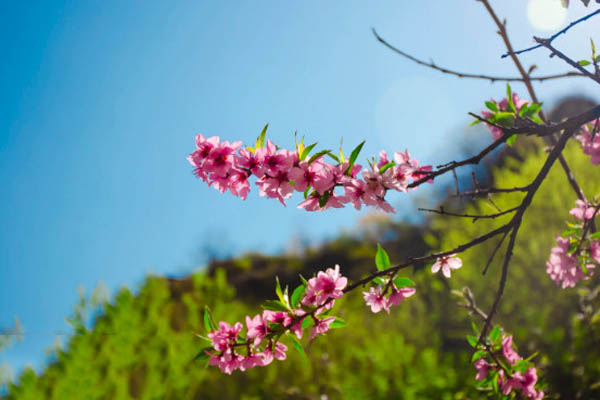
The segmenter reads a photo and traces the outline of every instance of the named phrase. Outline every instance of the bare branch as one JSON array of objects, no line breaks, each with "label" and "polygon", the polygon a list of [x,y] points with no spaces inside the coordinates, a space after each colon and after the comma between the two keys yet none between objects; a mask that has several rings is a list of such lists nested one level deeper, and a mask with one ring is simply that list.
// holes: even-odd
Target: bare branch
[{"label": "bare branch", "polygon": [[[447,74],[459,77],[460,78],[467,78],[488,80],[492,83],[497,82],[506,82],[523,81],[523,78],[515,77],[505,77],[493,76],[460,72],[441,67],[432,62],[426,62],[415,57],[393,46],[380,36],[378,34],[375,29],[371,30],[378,41],[396,53],[416,63],[438,71]],[[529,78],[533,80],[542,82],[546,80],[556,79],[570,77],[582,77],[583,74],[572,72],[565,73]]]},{"label": "bare branch", "polygon": [[419,211],[423,211],[443,215],[466,218],[473,218],[473,222],[475,222],[479,219],[493,219],[509,213],[517,211],[519,207],[518,206],[510,209],[493,214],[482,215],[470,214],[464,214],[448,212],[442,208],[441,206],[439,210],[434,209],[418,208]]},{"label": "bare branch", "polygon": [[[544,47],[551,51],[551,58],[554,54],[576,69],[580,71],[587,77],[591,79],[600,84],[600,76],[593,74],[580,65],[576,62],[552,46],[549,40],[536,37],[534,37],[534,40]],[[600,12],[600,9],[597,11]]]}]

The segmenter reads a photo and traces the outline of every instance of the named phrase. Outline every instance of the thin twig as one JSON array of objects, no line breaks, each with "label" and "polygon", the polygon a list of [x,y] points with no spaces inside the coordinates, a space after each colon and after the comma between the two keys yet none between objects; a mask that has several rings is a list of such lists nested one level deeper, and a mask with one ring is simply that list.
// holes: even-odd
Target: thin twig
[{"label": "thin twig", "polygon": [[442,215],[467,218],[473,218],[473,222],[475,222],[479,219],[492,219],[515,211],[519,208],[518,206],[510,209],[493,214],[482,215],[472,214],[466,214],[454,213],[446,211],[440,206],[440,210],[423,208],[418,208],[419,211],[422,211],[434,213]]},{"label": "thin twig", "polygon": [[486,275],[487,272],[497,252],[500,248],[502,244],[509,232],[507,230],[497,244],[493,251],[492,252],[482,272],[482,275]]},{"label": "thin twig", "polygon": [[[595,75],[590,72],[573,60],[552,46],[550,42],[546,39],[539,38],[534,36],[534,40],[544,47],[551,51],[551,56],[556,55],[564,61],[582,73],[587,77],[591,79],[600,84],[600,76]],[[600,12],[600,8],[598,11]]]},{"label": "thin twig", "polygon": [[[600,9],[595,11],[571,23],[565,28],[550,37],[550,38],[546,39],[550,43],[555,39],[562,34],[566,33],[569,29],[578,24],[586,20],[599,13],[600,13]],[[501,56],[502,59],[510,55],[516,55],[536,49],[543,46],[539,44],[528,48],[513,52],[514,51],[509,51]]]},{"label": "thin twig", "polygon": [[[475,74],[460,72],[441,67],[432,62],[427,62],[417,58],[395,47],[389,43],[378,34],[375,29],[371,30],[378,41],[396,53],[418,64],[438,71],[447,74],[459,77],[460,78],[467,78],[488,80],[492,83],[497,82],[506,82],[523,81],[523,78],[515,77],[506,77],[492,76],[480,74]],[[568,72],[566,73],[535,77],[530,79],[542,82],[546,80],[556,79],[570,77],[580,77],[584,75],[574,72]]]}]

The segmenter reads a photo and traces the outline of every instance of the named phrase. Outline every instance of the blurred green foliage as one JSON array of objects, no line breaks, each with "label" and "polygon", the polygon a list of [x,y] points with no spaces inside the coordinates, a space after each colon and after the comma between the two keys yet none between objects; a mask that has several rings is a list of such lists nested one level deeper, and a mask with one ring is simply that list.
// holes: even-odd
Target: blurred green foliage
[{"label": "blurred green foliage", "polygon": [[[299,283],[298,274],[309,276],[318,270],[340,263],[343,273],[354,280],[374,270],[374,256],[378,238],[391,238],[383,243],[393,263],[436,249],[451,249],[503,222],[432,216],[423,227],[382,221],[359,236],[346,234],[317,248],[308,248],[302,255],[269,257],[256,254],[212,263],[204,273],[196,273],[184,279],[149,277],[136,295],[124,288],[104,308],[91,329],[81,328],[39,375],[27,368],[9,389],[7,399],[269,399],[286,398],[309,399],[360,399],[383,398],[412,399],[461,399],[486,397],[474,387],[475,371],[470,362],[470,349],[464,337],[471,332],[471,320],[481,323],[459,306],[450,290],[470,286],[480,307],[488,310],[497,287],[502,249],[485,277],[480,274],[496,242],[492,240],[463,254],[463,267],[448,280],[430,273],[428,266],[418,265],[403,274],[417,282],[417,294],[390,313],[373,314],[365,306],[359,289],[337,302],[337,314],[348,322],[348,327],[329,332],[306,347],[306,358],[289,346],[288,360],[227,376],[192,359],[206,343],[195,334],[205,335],[201,313],[208,304],[217,320],[241,321],[245,315],[256,315],[262,300],[274,297],[275,275],[294,288]],[[546,274],[545,265],[556,234],[563,230],[575,197],[559,167],[555,166],[526,214],[509,273],[510,277],[496,322],[512,333],[520,354],[528,356],[539,350],[540,354],[534,359],[548,392],[559,398],[600,398],[600,351],[597,319],[593,321],[599,298],[591,288],[599,286],[597,277],[582,283],[579,289],[559,290]],[[546,154],[529,140],[520,144],[502,157],[501,167],[489,170],[490,184],[505,187],[527,184],[537,172]],[[600,192],[597,168],[593,168],[574,142],[564,152],[589,196]],[[459,200],[448,197],[445,208],[473,213],[491,213],[497,209],[487,199]],[[522,194],[494,195],[495,206],[506,209],[517,204]]]}]

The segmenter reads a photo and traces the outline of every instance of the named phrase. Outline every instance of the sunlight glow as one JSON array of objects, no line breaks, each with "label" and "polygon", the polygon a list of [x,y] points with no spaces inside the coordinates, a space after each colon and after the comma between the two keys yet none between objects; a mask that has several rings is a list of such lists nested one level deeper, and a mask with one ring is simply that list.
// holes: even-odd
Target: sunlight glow
[{"label": "sunlight glow", "polygon": [[529,0],[527,11],[528,20],[534,29],[542,31],[552,31],[562,27],[566,21],[567,13],[567,9],[563,7],[560,0]]}]

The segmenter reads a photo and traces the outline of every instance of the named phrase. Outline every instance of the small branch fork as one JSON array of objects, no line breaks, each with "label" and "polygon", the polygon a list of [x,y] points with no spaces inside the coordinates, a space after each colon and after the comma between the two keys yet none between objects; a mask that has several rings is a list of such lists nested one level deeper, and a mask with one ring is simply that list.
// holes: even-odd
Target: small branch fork
[{"label": "small branch fork", "polygon": [[[372,31],[377,40],[385,46],[396,53],[418,64],[438,71],[447,74],[459,77],[460,78],[470,78],[475,79],[488,80],[492,83],[497,82],[523,82],[523,77],[505,77],[466,73],[452,70],[437,65],[433,62],[426,62],[411,55],[395,47],[389,43],[378,34],[374,28]],[[571,77],[583,77],[583,74],[575,72],[569,72],[565,73],[529,78],[532,80],[542,82],[547,80]]]},{"label": "small branch fork", "polygon": [[458,217],[467,218],[472,218],[474,223],[475,222],[480,219],[493,219],[509,213],[517,211],[519,207],[514,207],[510,209],[503,211],[497,213],[484,215],[468,214],[454,213],[446,211],[442,206],[439,210],[433,209],[422,208],[418,208],[419,211],[423,211],[443,215]]},{"label": "small branch fork", "polygon": [[[600,75],[591,73],[582,66],[552,46],[550,40],[536,37],[533,39],[542,46],[548,49],[551,53],[550,57],[557,56],[570,65],[574,68],[580,71],[582,74],[600,84]],[[596,13],[600,12],[599,8]]]}]

